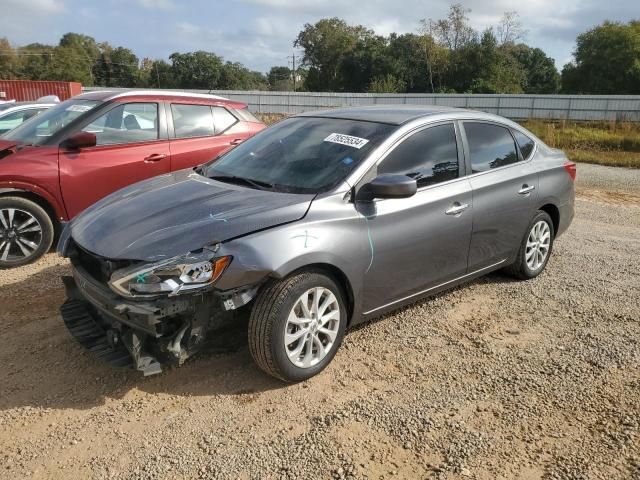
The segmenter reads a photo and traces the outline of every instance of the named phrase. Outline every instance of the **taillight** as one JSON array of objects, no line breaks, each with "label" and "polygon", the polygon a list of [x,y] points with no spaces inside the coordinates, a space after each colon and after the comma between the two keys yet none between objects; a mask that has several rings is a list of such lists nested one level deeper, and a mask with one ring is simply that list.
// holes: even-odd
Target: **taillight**
[{"label": "taillight", "polygon": [[574,180],[575,182],[576,174],[576,164],[573,162],[568,161],[564,163],[564,167],[570,176],[573,182]]}]

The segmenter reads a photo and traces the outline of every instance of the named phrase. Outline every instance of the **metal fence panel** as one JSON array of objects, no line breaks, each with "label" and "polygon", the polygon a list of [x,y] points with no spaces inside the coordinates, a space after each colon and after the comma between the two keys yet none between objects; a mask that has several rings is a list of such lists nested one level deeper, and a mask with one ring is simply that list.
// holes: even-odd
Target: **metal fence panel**
[{"label": "metal fence panel", "polygon": [[[384,105],[397,104],[434,105],[467,108],[498,114],[515,120],[534,119],[544,119],[555,120],[568,119],[581,121],[586,120],[601,120],[640,121],[640,96],[624,95],[524,95],[446,94],[380,94],[358,93],[305,92],[231,91],[181,90],[202,93],[209,93],[226,97],[233,100],[245,103],[253,113],[271,113],[294,114],[314,110],[350,106]],[[100,87],[84,87],[84,91],[100,90]]]}]

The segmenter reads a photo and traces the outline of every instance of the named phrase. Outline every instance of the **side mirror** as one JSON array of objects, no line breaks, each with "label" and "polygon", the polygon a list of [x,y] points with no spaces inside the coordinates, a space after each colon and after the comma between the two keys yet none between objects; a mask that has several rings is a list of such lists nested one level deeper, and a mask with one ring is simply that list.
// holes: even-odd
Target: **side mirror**
[{"label": "side mirror", "polygon": [[378,198],[384,199],[401,198],[407,198],[413,196],[417,191],[417,181],[405,175],[390,174],[384,175],[384,174],[377,177],[362,187],[358,193],[357,200],[369,201]]},{"label": "side mirror", "polygon": [[96,134],[89,132],[85,132],[81,131],[74,134],[69,137],[60,143],[60,147],[71,150],[78,150],[84,148],[96,146],[97,142]]}]

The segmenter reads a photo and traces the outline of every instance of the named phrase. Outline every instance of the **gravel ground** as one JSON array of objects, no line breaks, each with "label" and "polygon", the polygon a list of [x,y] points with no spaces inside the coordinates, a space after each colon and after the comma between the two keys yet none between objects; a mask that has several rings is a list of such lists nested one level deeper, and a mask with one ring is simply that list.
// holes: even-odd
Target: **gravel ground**
[{"label": "gravel ground", "polygon": [[534,281],[518,282],[498,273],[422,302],[351,331],[331,366],[322,375],[302,384],[285,386],[261,373],[251,361],[242,325],[185,366],[145,380],[134,372],[114,370],[97,363],[72,340],[56,311],[64,299],[60,275],[68,272],[65,263],[52,254],[33,266],[0,274],[0,325],[4,334],[0,363],[0,478],[20,478],[278,478],[597,479],[640,479],[640,171],[579,165],[577,216],[569,232],[559,239],[547,271]]}]

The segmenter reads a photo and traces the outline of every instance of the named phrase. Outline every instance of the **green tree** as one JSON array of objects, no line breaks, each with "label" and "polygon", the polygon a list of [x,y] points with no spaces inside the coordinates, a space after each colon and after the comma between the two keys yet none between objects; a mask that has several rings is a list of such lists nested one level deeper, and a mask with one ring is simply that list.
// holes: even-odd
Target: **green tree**
[{"label": "green tree", "polygon": [[221,73],[218,85],[216,88],[230,90],[266,90],[268,86],[267,81],[265,76],[259,72],[251,71],[239,62],[226,62],[222,67]]},{"label": "green tree", "polygon": [[267,79],[269,86],[269,90],[276,91],[293,91],[293,72],[288,66],[273,66],[267,75]]},{"label": "green tree", "polygon": [[376,76],[370,83],[368,88],[368,92],[373,93],[401,93],[405,91],[406,85],[404,81],[395,77],[393,74],[388,74],[383,76]]},{"label": "green tree", "polygon": [[215,89],[219,88],[219,84],[222,73],[223,65],[222,58],[210,52],[200,51],[185,53],[174,53],[169,56],[172,65],[171,69],[177,85],[181,88],[194,89]]},{"label": "green tree", "polygon": [[37,43],[33,43],[19,48],[18,51],[20,53],[19,62],[19,68],[18,77],[23,79],[36,80],[47,80],[48,71],[53,60],[55,51],[55,47],[48,45]]},{"label": "green tree", "polygon": [[483,33],[479,48],[479,67],[477,75],[472,85],[472,91],[476,93],[523,93],[522,85],[525,83],[525,71],[521,64],[510,53],[509,49],[499,47],[497,39],[491,29],[488,29]]},{"label": "green tree", "polygon": [[14,79],[18,77],[20,68],[19,59],[14,48],[11,45],[8,39],[4,37],[0,37],[0,79]]},{"label": "green tree", "polygon": [[344,20],[335,17],[321,20],[314,24],[306,24],[293,45],[304,49],[303,64],[309,67],[305,85],[311,91],[331,90],[338,91],[344,90],[343,61],[347,55],[353,52],[359,41],[374,35],[372,31],[360,26],[348,26]]},{"label": "green tree", "polygon": [[113,47],[106,42],[100,45],[100,54],[94,66],[95,81],[97,85],[112,87],[134,87],[139,85],[141,77],[138,58],[131,50],[123,47]]},{"label": "green tree", "polygon": [[607,21],[600,25],[579,35],[577,39],[577,45],[574,55],[575,61],[564,66],[562,73],[562,90],[567,93],[596,94],[640,94],[640,21],[634,20],[628,23],[612,22]]},{"label": "green tree", "polygon": [[560,76],[556,67],[553,59],[549,57],[539,48],[533,48],[523,44],[519,44],[511,47],[505,46],[509,51],[525,70],[526,79],[523,87],[524,93],[531,94],[549,94],[558,93],[560,86]]}]

